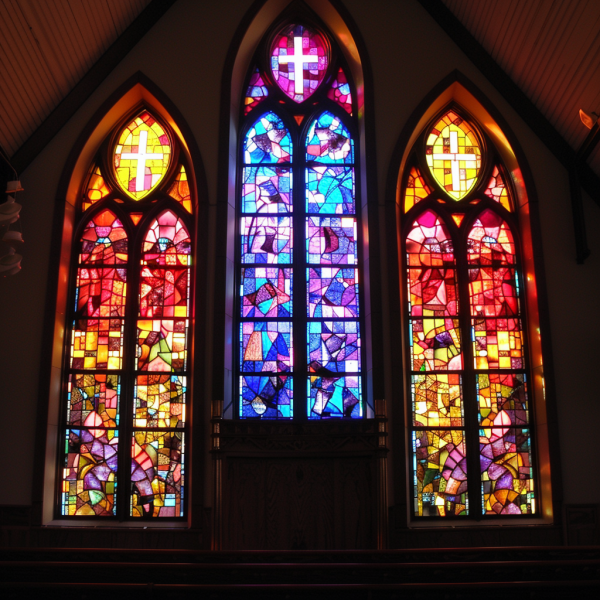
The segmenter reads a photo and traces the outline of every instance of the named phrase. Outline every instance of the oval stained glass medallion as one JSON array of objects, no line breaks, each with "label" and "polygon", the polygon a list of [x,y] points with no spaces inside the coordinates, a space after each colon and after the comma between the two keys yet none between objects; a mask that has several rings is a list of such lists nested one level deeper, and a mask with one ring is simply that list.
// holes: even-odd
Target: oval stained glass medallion
[{"label": "oval stained glass medallion", "polygon": [[276,83],[286,95],[296,102],[302,102],[312,95],[323,80],[329,63],[329,49],[322,36],[311,29],[301,25],[289,25],[276,35],[271,47],[270,56],[271,70]]},{"label": "oval stained glass medallion", "polygon": [[123,128],[118,137],[113,153],[114,172],[118,183],[122,190],[135,200],[139,200],[143,198],[156,188],[169,169],[172,153],[172,142],[164,128],[155,120],[149,112],[144,111]]},{"label": "oval stained glass medallion", "polygon": [[450,110],[440,118],[429,132],[426,143],[426,160],[432,174],[437,182],[453,200],[460,200],[465,197],[477,181],[481,166],[481,145],[478,137],[473,127],[455,112]]}]

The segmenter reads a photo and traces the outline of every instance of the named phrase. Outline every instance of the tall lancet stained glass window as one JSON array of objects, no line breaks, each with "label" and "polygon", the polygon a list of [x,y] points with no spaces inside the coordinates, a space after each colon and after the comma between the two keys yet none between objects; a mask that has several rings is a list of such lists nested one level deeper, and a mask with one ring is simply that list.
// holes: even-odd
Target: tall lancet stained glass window
[{"label": "tall lancet stained glass window", "polygon": [[363,381],[362,252],[360,203],[357,196],[357,107],[348,68],[324,31],[305,24],[291,23],[277,29],[260,47],[248,78],[241,127],[237,209],[237,322],[238,342],[234,351],[237,368],[235,404],[237,419],[355,419],[367,416]]},{"label": "tall lancet stained glass window", "polygon": [[458,108],[450,107],[435,119],[414,146],[402,180],[402,231],[409,361],[407,384],[411,438],[412,513],[416,517],[474,518],[536,514],[535,465],[529,392],[529,373],[521,264],[519,256],[518,225],[509,176],[492,144]]},{"label": "tall lancet stained glass window", "polygon": [[144,108],[118,128],[97,154],[84,183],[74,241],[76,255],[67,350],[68,355],[62,413],[62,435],[60,497],[57,513],[65,518],[172,519],[185,517],[185,482],[188,391],[190,379],[189,338],[191,319],[192,234],[193,230],[192,202],[186,169],[174,133]]}]

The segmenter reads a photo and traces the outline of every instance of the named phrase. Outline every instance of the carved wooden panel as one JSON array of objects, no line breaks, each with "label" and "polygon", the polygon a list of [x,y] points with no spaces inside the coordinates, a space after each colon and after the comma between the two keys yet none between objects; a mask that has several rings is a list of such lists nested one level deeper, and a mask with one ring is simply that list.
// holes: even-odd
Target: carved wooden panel
[{"label": "carved wooden panel", "polygon": [[230,456],[224,459],[222,499],[223,505],[223,549],[331,549],[376,548],[375,529],[376,491],[375,480],[376,466],[375,457],[340,456],[327,458],[307,456],[302,457]]}]

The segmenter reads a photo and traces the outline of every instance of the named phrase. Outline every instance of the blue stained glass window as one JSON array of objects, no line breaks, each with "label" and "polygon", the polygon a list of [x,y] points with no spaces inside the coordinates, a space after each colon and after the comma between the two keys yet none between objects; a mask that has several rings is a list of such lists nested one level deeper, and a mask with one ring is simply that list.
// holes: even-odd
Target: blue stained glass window
[{"label": "blue stained glass window", "polygon": [[306,141],[306,160],[310,161],[314,160],[325,163],[354,163],[354,142],[347,128],[345,127],[340,118],[329,112],[324,112],[318,118],[314,120],[309,129]]},{"label": "blue stained glass window", "polygon": [[261,166],[259,167],[245,167],[243,173],[242,200],[241,209],[243,213],[292,213],[292,201],[291,197],[292,187],[292,174],[289,166]]},{"label": "blue stained glass window", "polygon": [[244,159],[247,164],[274,163],[284,163],[291,162],[292,156],[292,145],[290,135],[282,120],[273,111],[262,115],[252,126],[248,132],[244,141]]},{"label": "blue stained glass window", "polygon": [[293,415],[293,378],[289,375],[257,376],[244,375],[240,377],[240,389],[241,395],[240,414],[241,418],[258,417],[272,419],[290,419]]},{"label": "blue stained glass window", "polygon": [[[359,306],[359,281],[361,273],[361,214],[357,201],[354,140],[350,132],[356,125],[352,110],[352,87],[341,64],[334,64],[337,80],[311,79],[311,102],[300,102],[294,93],[283,98],[271,75],[260,71],[249,73],[251,85],[260,85],[254,101],[254,88],[247,93],[241,127],[247,133],[243,139],[238,170],[237,308],[236,313],[237,417],[244,419],[291,419],[295,416],[312,419],[364,418],[368,406],[362,398],[363,331]],[[287,31],[284,57],[295,56],[300,44],[297,33],[317,35],[306,25],[288,23],[278,32]],[[270,107],[257,118],[259,101]],[[281,80],[288,72],[287,67],[278,71]]]},{"label": "blue stained glass window", "polygon": [[338,214],[350,215],[355,213],[355,193],[354,168],[343,166],[326,166],[316,165],[306,169],[306,209],[308,213],[331,214]]},{"label": "blue stained glass window", "polygon": [[348,417],[359,418],[363,416],[361,381],[359,376],[328,377],[324,376],[311,376],[308,383],[309,389],[309,419],[319,419],[331,417]]}]

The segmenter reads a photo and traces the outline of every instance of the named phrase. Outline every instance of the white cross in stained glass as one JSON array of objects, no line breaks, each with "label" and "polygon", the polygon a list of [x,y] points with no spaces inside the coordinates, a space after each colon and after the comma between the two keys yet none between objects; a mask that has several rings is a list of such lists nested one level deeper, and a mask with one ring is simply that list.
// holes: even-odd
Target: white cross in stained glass
[{"label": "white cross in stained glass", "polygon": [[136,192],[143,191],[145,190],[145,174],[146,160],[163,159],[164,153],[146,154],[147,145],[148,131],[142,130],[139,136],[139,140],[138,153],[125,153],[121,155],[121,159],[130,160],[137,160],[136,187]]},{"label": "white cross in stained glass", "polygon": [[294,67],[295,85],[295,94],[303,94],[304,87],[303,83],[304,79],[303,66],[304,63],[316,63],[319,61],[319,57],[315,55],[303,55],[303,38],[298,36],[299,37],[294,37],[294,56],[283,55],[285,56],[279,56],[279,63],[293,63]]},{"label": "white cross in stained glass", "polygon": [[458,132],[454,131],[450,131],[450,153],[443,153],[433,154],[433,160],[447,160],[451,161],[452,191],[460,191],[460,181],[459,162],[461,161],[473,163],[477,161],[477,155],[473,154],[458,154]]}]

